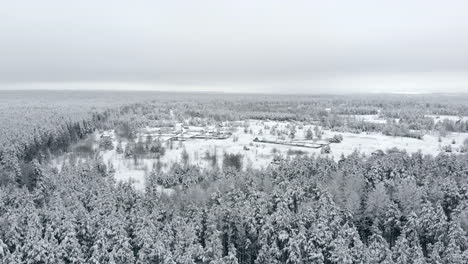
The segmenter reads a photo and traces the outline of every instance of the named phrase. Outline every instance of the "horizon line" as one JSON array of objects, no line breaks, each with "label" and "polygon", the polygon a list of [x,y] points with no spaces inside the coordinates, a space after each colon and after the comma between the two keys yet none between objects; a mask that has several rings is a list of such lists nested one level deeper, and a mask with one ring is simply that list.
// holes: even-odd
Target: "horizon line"
[{"label": "horizon line", "polygon": [[32,89],[24,88],[18,89],[0,89],[0,92],[18,92],[25,91],[50,92],[54,91],[61,92],[125,92],[123,93],[132,92],[166,93],[189,94],[214,94],[237,95],[295,95],[299,96],[304,95],[312,96],[337,95],[410,95],[408,96],[415,95],[468,95],[468,91],[464,92],[402,92],[398,91],[392,92],[348,92],[322,93],[318,92],[304,93],[294,93],[272,92],[250,92],[216,91],[204,91],[182,90],[173,91],[153,89],[98,89],[100,88],[92,89],[81,89],[67,88],[63,89],[49,88],[39,88],[41,89],[30,88]]}]

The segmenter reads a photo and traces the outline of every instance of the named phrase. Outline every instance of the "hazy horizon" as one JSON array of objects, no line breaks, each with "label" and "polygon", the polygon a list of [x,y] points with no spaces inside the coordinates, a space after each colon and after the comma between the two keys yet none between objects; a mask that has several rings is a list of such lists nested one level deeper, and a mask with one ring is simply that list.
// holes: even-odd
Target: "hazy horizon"
[{"label": "hazy horizon", "polygon": [[128,90],[198,92],[287,94],[412,93],[464,93],[468,91],[468,1],[395,1],[382,3],[366,0],[349,2],[333,1],[322,2],[316,1],[211,1],[205,0],[193,2],[175,1],[168,2],[144,1],[133,3],[122,1],[84,1],[69,3],[54,0],[36,2],[7,2],[0,11],[2,38],[0,45],[0,90],[26,89],[79,90]]}]

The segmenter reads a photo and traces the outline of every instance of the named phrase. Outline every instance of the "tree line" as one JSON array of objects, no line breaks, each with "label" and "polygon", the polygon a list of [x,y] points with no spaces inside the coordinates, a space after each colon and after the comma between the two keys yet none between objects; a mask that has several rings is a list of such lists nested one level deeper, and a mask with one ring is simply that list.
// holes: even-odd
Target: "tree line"
[{"label": "tree line", "polygon": [[366,157],[356,152],[337,161],[319,156],[293,158],[263,170],[238,170],[233,168],[224,170],[204,170],[191,165],[180,165],[170,173],[184,183],[169,195],[161,192],[159,180],[148,179],[144,192],[137,192],[130,183],[116,182],[112,175],[98,160],[64,166],[60,173],[34,160],[33,172],[37,179],[34,189],[2,187],[0,205],[0,256],[8,263],[182,263],[466,263],[468,259],[468,244],[466,232],[468,227],[467,194],[468,160],[466,156],[447,155],[427,156],[418,153],[410,154],[394,149]]}]

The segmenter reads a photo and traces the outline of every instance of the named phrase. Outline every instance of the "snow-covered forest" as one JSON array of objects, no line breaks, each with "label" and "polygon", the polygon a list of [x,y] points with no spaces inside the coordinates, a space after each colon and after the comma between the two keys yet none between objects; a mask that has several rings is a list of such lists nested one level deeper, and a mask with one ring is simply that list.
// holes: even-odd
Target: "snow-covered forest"
[{"label": "snow-covered forest", "polygon": [[[468,96],[420,95],[299,96],[198,94],[141,92],[56,92],[35,91],[27,94],[19,92],[0,92],[0,263],[312,263],[468,263]],[[114,161],[116,157],[137,167],[150,161],[154,164],[143,173],[144,180],[138,187],[131,177],[122,180]],[[216,152],[206,151],[212,142],[223,142],[227,147]],[[195,151],[198,146],[203,164],[196,162]],[[130,175],[138,173],[136,169],[125,171]],[[169,164],[169,155],[178,157]],[[251,157],[251,164],[246,164],[245,157]],[[254,166],[263,161],[265,166]]]}]

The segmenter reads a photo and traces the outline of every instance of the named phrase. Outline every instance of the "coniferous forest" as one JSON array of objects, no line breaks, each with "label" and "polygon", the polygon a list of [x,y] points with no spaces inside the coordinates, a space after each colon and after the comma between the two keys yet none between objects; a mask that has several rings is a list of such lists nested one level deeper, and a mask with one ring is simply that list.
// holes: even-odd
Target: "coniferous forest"
[{"label": "coniferous forest", "polygon": [[[295,96],[196,94],[93,92],[56,92],[36,91],[29,95],[19,92],[1,92],[0,107],[0,263],[208,263],[361,263],[456,264],[468,263],[468,157],[463,148],[468,148],[468,140],[456,151],[441,151],[437,154],[407,151],[403,148],[391,148],[371,153],[354,152],[337,158],[323,154],[282,156],[263,169],[241,163],[238,155],[224,153],[223,160],[209,157],[216,166],[199,166],[190,162],[191,157],[185,152],[178,163],[168,165],[166,169],[154,168],[146,176],[143,189],[136,189],[132,181],[116,180],[114,166],[105,163],[97,151],[83,143],[94,133],[114,129],[119,138],[135,140],[136,149],[140,141],[134,139],[143,127],[169,127],[177,120],[192,125],[219,124],[224,121],[257,120],[311,124],[323,130],[344,133],[378,133],[388,137],[418,140],[434,134],[442,139],[449,133],[468,133],[468,122],[461,117],[468,116],[468,98],[438,95],[416,96],[369,95],[353,96]],[[385,123],[367,122],[355,118],[359,115],[378,115]],[[57,167],[52,161],[67,153],[78,153],[74,159],[67,159]],[[164,144],[148,142],[150,151],[163,155]],[[102,140],[100,147],[108,150],[120,147]],[[337,142],[348,139],[344,136],[334,138]],[[171,189],[170,194],[161,190],[161,186]],[[132,153],[135,162],[142,158]],[[309,131],[311,138],[320,133]]]}]

